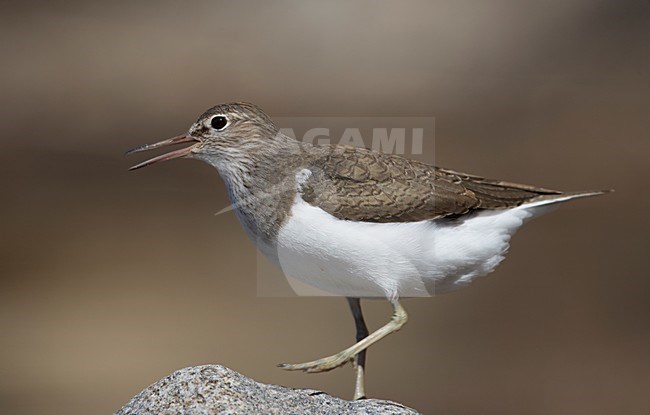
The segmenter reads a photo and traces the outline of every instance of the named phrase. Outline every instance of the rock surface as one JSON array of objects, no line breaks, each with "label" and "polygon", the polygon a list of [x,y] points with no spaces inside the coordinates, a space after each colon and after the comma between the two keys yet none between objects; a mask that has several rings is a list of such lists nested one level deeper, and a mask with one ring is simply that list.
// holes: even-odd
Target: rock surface
[{"label": "rock surface", "polygon": [[373,414],[392,415],[417,414],[419,413],[398,403],[372,399],[349,401],[330,396],[322,392],[305,389],[293,389],[280,386],[259,383],[223,366],[215,365],[206,365],[181,369],[153,384],[129,401],[116,415],[218,415],[292,414],[299,415],[322,415]]}]

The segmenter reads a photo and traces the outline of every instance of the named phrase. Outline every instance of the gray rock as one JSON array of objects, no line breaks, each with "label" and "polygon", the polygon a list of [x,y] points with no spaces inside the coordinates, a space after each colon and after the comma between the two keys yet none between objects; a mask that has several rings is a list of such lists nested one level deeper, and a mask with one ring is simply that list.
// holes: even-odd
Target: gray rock
[{"label": "gray rock", "polygon": [[322,392],[305,389],[293,389],[280,386],[259,383],[234,371],[219,365],[207,365],[181,369],[153,384],[129,401],[116,415],[217,415],[291,414],[298,415],[319,415],[374,414],[391,415],[418,414],[417,412],[400,404],[386,401],[372,399],[349,401],[330,396]]}]

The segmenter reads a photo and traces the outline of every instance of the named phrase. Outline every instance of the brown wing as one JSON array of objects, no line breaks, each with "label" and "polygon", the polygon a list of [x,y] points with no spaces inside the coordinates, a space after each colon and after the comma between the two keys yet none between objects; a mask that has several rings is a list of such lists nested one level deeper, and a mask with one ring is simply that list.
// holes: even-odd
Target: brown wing
[{"label": "brown wing", "polygon": [[562,193],[557,191],[492,180],[440,168],[394,155],[379,153],[365,149],[337,146],[331,146],[321,156],[315,158],[309,168],[312,174],[301,186],[303,200],[322,209],[340,219],[375,222],[408,222],[460,216],[479,209],[498,209],[516,206],[541,195]]}]

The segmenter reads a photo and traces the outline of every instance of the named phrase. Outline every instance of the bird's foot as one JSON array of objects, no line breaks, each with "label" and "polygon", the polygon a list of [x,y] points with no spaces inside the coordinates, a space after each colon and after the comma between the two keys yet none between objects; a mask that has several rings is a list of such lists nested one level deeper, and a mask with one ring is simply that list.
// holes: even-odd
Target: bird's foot
[{"label": "bird's foot", "polygon": [[308,362],[296,364],[292,364],[282,363],[277,366],[285,370],[295,371],[300,370],[310,373],[317,373],[329,371],[342,366],[350,361],[354,361],[356,354],[347,350],[345,350],[334,355]]}]

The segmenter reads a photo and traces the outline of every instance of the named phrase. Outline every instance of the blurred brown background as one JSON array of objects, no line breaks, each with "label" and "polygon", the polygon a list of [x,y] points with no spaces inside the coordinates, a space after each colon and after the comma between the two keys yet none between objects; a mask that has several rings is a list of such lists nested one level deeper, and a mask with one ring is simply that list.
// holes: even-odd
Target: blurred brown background
[{"label": "blurred brown background", "polygon": [[[370,396],[396,400],[430,414],[648,414],[650,385],[650,279],[648,274],[650,115],[648,2],[644,1],[447,1],[429,2],[126,2],[2,4],[0,20],[2,66],[0,70],[2,218],[0,316],[0,411],[4,414],[109,414],[150,383],[180,367],[219,362],[263,382],[320,389],[349,399],[354,376],[350,367],[319,375],[282,372],[274,364],[307,360],[336,352],[353,341],[353,323],[343,298],[257,298],[255,251],[232,214],[214,216],[228,201],[218,174],[200,162],[174,161],[130,174],[126,168],[142,157],[123,158],[126,149],[181,133],[210,105],[231,100],[253,101],[275,116],[436,116],[436,159],[440,165],[491,177],[563,189],[616,188],[616,194],[571,203],[523,228],[515,238],[509,257],[493,275],[451,295],[405,301],[411,318],[406,328],[370,349],[367,386]],[[374,328],[387,321],[391,307],[379,300],[365,303],[368,323]]]}]

